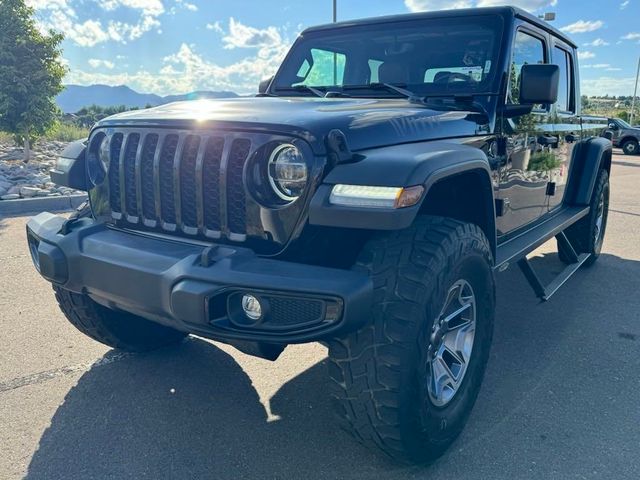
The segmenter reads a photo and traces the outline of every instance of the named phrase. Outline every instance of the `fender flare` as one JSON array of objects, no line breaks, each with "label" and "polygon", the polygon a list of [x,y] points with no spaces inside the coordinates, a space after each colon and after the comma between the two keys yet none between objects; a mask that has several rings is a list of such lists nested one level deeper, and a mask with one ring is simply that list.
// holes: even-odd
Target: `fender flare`
[{"label": "fender flare", "polygon": [[[488,236],[490,243],[495,246],[495,206],[489,161],[485,153],[480,149],[459,143],[440,141],[408,144],[358,152],[358,161],[346,164],[339,164],[328,173],[312,198],[309,211],[309,221],[310,225],[376,230],[397,230],[409,227],[416,217],[431,188],[438,182],[463,173],[474,172],[478,173],[488,193],[485,208],[490,209],[487,216],[491,225],[485,227],[494,233]],[[331,190],[335,184],[365,185],[399,187],[424,186],[425,191],[419,203],[411,207],[396,209],[339,206],[328,203]]]},{"label": "fender flare", "polygon": [[589,206],[592,194],[600,169],[605,168],[610,171],[612,151],[612,143],[608,139],[601,137],[592,137],[579,142],[574,146],[570,172],[567,187],[565,204],[572,206]]}]

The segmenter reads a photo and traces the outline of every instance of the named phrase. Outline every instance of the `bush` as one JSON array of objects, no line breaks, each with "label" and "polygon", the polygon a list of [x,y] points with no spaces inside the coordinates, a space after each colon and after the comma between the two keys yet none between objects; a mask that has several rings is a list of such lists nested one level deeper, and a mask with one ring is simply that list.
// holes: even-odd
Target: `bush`
[{"label": "bush", "polygon": [[89,134],[89,129],[66,123],[58,123],[44,136],[48,140],[68,142],[87,138]]}]

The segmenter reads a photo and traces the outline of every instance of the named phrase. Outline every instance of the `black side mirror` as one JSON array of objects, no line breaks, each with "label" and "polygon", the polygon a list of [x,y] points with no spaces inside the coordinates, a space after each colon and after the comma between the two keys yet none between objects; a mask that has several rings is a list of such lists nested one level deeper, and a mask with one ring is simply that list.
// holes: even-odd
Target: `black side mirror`
[{"label": "black side mirror", "polygon": [[263,80],[259,83],[258,92],[258,93],[262,94],[266,93],[274,77],[272,76],[268,78]]},{"label": "black side mirror", "polygon": [[614,123],[613,122],[608,124],[608,128],[612,130],[617,130],[618,128],[618,126]]},{"label": "black side mirror", "polygon": [[560,71],[558,65],[546,64],[530,64],[522,66],[520,78],[520,82],[519,103],[523,105],[548,104],[552,104],[557,101],[559,85]]}]

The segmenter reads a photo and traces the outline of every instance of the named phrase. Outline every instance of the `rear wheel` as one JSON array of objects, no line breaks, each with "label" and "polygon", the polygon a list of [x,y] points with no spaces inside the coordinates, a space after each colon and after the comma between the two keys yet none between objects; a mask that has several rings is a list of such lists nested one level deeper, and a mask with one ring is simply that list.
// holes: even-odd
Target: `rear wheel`
[{"label": "rear wheel", "polygon": [[623,151],[626,155],[635,155],[640,153],[640,148],[639,144],[637,140],[629,139],[631,140],[626,140],[621,146],[621,147]]},{"label": "rear wheel", "polygon": [[364,327],[346,337],[329,342],[329,361],[332,399],[341,425],[362,442],[396,459],[415,462],[431,461],[441,455],[462,431],[477,397],[487,361],[493,331],[494,285],[489,244],[479,226],[439,217],[423,217],[408,229],[378,236],[366,245],[355,268],[368,273],[374,282],[374,302],[371,321]]},{"label": "rear wheel", "polygon": [[179,342],[187,335],[183,332],[155,323],[129,313],[109,309],[95,302],[86,295],[74,293],[60,287],[54,286],[55,295],[61,309],[67,318],[79,331],[97,341],[114,348],[129,351],[149,351],[167,345]]},{"label": "rear wheel", "polygon": [[[588,266],[592,265],[599,257],[604,239],[608,217],[609,197],[609,177],[607,171],[602,168],[598,175],[592,196],[589,214],[567,229],[565,233],[567,237],[577,254],[588,253],[592,255],[589,258],[583,265]],[[562,245],[558,242],[558,251],[560,260],[567,264],[571,262],[568,254],[563,250]]]}]

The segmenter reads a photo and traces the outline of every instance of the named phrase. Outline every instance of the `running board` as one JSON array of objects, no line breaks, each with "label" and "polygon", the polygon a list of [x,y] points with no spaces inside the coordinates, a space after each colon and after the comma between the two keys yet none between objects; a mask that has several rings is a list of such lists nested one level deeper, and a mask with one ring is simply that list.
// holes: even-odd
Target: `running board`
[{"label": "running board", "polygon": [[544,301],[549,300],[559,289],[582,265],[592,254],[585,253],[578,256],[576,262],[569,265],[546,286],[544,286],[530,264],[526,257],[519,260],[518,265],[529,283],[533,289],[537,297]]},{"label": "running board", "polygon": [[520,260],[547,241],[563,232],[567,228],[585,216],[589,213],[589,206],[585,207],[568,207],[552,217],[521,234],[498,245],[494,269],[501,271],[507,268],[509,264]]}]

